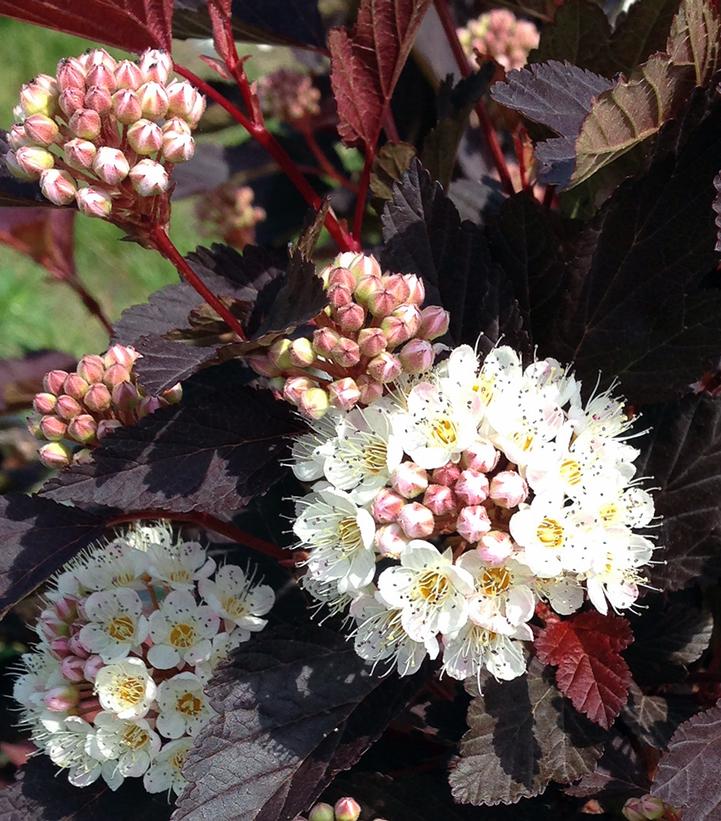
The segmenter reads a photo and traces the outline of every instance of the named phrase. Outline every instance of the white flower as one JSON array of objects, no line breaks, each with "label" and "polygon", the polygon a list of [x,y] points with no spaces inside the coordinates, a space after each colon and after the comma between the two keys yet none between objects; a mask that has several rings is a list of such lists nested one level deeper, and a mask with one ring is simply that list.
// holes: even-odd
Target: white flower
[{"label": "white flower", "polygon": [[320,487],[300,502],[303,509],[293,528],[296,535],[311,551],[308,561],[308,570],[315,579],[337,580],[339,591],[359,590],[372,580],[375,568],[375,554],[373,550],[375,523],[370,512],[357,506],[347,493]]},{"label": "white flower", "polygon": [[236,629],[229,633],[225,632],[216,634],[212,640],[212,647],[211,654],[207,660],[198,663],[195,667],[195,673],[205,684],[209,681],[213,673],[219,664],[228,657],[231,652],[247,639],[242,637],[244,631]]},{"label": "white flower", "polygon": [[70,571],[86,589],[99,591],[114,588],[131,588],[138,589],[145,586],[143,577],[147,569],[147,560],[143,553],[135,548],[125,537],[118,537],[107,545],[86,555],[81,555],[71,566]]},{"label": "white flower", "polygon": [[186,733],[193,736],[214,713],[203,690],[203,681],[193,673],[182,672],[159,684],[156,698],[158,713],[156,724],[157,729],[164,736],[171,739],[178,738]]},{"label": "white flower", "polygon": [[218,616],[209,606],[199,606],[193,594],[186,590],[173,590],[149,618],[150,633],[153,643],[147,654],[149,664],[159,669],[169,669],[183,662],[193,665],[200,661],[208,659],[212,651],[211,639],[218,631],[220,621]]},{"label": "white flower", "polygon": [[107,663],[117,661],[125,657],[145,640],[148,633],[148,622],[143,613],[143,604],[137,593],[130,589],[119,588],[114,590],[92,593],[86,601],[84,607],[88,622],[80,630],[80,641],[91,653],[98,654]]},{"label": "white flower", "polygon": [[307,420],[311,428],[310,432],[297,437],[294,441],[292,449],[292,459],[290,463],[294,475],[302,482],[311,482],[323,477],[326,457],[332,452],[335,445],[341,418],[341,414],[331,407],[326,414],[318,420]]},{"label": "white flower", "polygon": [[548,602],[553,610],[560,615],[569,615],[578,610],[584,602],[584,590],[577,578],[566,574],[554,578],[544,579],[537,578],[534,582],[534,588],[537,595]]},{"label": "white flower", "polygon": [[94,720],[96,731],[89,745],[90,753],[100,761],[112,762],[117,773],[116,777],[121,781],[127,777],[138,777],[145,773],[161,746],[160,738],[145,719],[120,719],[112,713],[100,712]]},{"label": "white flower", "polygon": [[609,389],[599,394],[594,394],[584,407],[580,394],[574,395],[571,399],[571,406],[568,412],[568,416],[578,434],[589,432],[594,435],[609,438],[614,437],[627,430],[631,422],[625,412],[623,402],[613,395],[614,385]]},{"label": "white flower", "polygon": [[339,593],[337,583],[333,581],[314,579],[309,574],[305,574],[299,579],[299,584],[315,602],[314,616],[318,616],[319,612],[324,611],[323,617],[319,621],[320,625],[328,619],[341,614],[346,614],[353,600],[354,594],[348,593]]},{"label": "white flower", "polygon": [[474,580],[469,572],[453,564],[452,550],[441,553],[430,543],[420,540],[412,540],[401,556],[401,565],[388,568],[381,573],[378,582],[379,591],[389,606],[401,610],[402,626],[413,640],[422,642],[438,633],[449,633],[457,630],[466,622],[468,615],[467,597],[474,592]]},{"label": "white flower", "polygon": [[29,711],[33,711],[44,706],[44,696],[47,691],[53,688],[67,683],[62,675],[58,660],[43,648],[38,651],[24,654],[21,659],[22,672],[15,680],[13,688],[13,697],[24,707]]},{"label": "white flower", "polygon": [[616,611],[630,608],[639,596],[638,584],[645,580],[638,574],[638,568],[649,563],[653,552],[653,545],[650,540],[642,536],[625,531],[625,536],[620,533],[616,542],[607,545],[606,550],[595,557],[592,569],[586,576],[586,586],[590,600],[599,612],[606,614],[608,610],[607,600]]},{"label": "white flower", "polygon": [[253,576],[249,576],[237,565],[225,565],[216,572],[214,580],[200,580],[198,591],[214,612],[224,619],[227,625],[236,625],[239,642],[250,639],[250,633],[262,630],[268,622],[259,617],[269,612],[275,601],[273,589],[266,585],[253,585]]},{"label": "white flower", "polygon": [[462,680],[475,675],[480,690],[480,673],[485,668],[497,679],[510,680],[523,674],[527,666],[521,643],[514,638],[527,639],[524,631],[517,637],[494,633],[481,626],[469,622],[456,632],[443,638],[443,671],[453,678]]},{"label": "white flower", "polygon": [[150,793],[160,793],[172,790],[177,796],[182,792],[186,784],[186,780],[182,774],[182,769],[192,744],[192,738],[182,738],[164,745],[143,778],[144,788]]},{"label": "white flower", "polygon": [[141,718],[146,715],[150,708],[156,693],[156,685],[142,659],[132,657],[101,668],[95,679],[95,691],[104,710],[112,712],[122,719],[130,719]]},{"label": "white flower", "polygon": [[88,751],[95,731],[92,726],[79,717],[72,716],[65,719],[61,729],[50,737],[45,748],[46,752],[56,766],[69,770],[68,779],[73,786],[80,787],[88,786],[96,781],[102,773],[102,767],[101,762],[92,757]]},{"label": "white flower", "polygon": [[148,572],[154,580],[167,583],[172,589],[192,589],[195,582],[209,578],[215,569],[215,563],[213,559],[207,557],[205,547],[198,542],[190,541],[179,541],[174,544],[150,544],[147,549],[147,562]]}]

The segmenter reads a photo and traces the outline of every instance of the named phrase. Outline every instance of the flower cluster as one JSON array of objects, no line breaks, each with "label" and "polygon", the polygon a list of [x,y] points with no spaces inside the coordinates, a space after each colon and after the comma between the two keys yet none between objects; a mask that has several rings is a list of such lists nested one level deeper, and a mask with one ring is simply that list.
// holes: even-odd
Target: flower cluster
[{"label": "flower cluster", "polygon": [[249,186],[240,186],[228,184],[212,190],[199,199],[196,209],[197,216],[206,231],[215,235],[221,235],[225,242],[241,250],[247,245],[255,243],[255,229],[258,224],[265,221],[267,216],[265,209],[254,204],[254,190]]},{"label": "flower cluster", "polygon": [[396,666],[401,675],[415,672],[425,657],[442,655],[444,672],[460,680],[487,670],[499,679],[511,679],[525,671],[524,643],[534,640],[529,623],[540,600],[564,616],[581,608],[585,595],[601,613],[632,607],[643,579],[639,569],[650,561],[654,544],[638,532],[654,520],[654,500],[634,479],[637,451],[625,440],[629,424],[623,405],[610,391],[596,394],[585,404],[572,373],[550,358],[524,367],[513,349],[498,346],[480,365],[473,349],[462,345],[429,371],[397,383],[392,391],[365,409],[332,410],[294,444],[293,469],[299,480],[315,483],[310,493],[298,501],[294,531],[307,555],[307,593],[339,612],[348,610],[355,623],[355,649],[364,659]]},{"label": "flower cluster", "polygon": [[483,57],[492,58],[507,71],[521,68],[526,64],[529,52],[539,45],[539,31],[531,21],[519,19],[510,11],[505,9],[495,9],[468,21],[467,26],[458,30],[459,39],[470,61],[475,62],[475,52],[480,53]]},{"label": "flower cluster", "polygon": [[105,545],[99,545],[69,563],[55,580],[37,624],[39,644],[22,658],[22,668],[14,686],[14,697],[22,706],[22,722],[31,730],[33,742],[60,767],[67,770],[70,783],[85,787],[101,777],[114,790],[128,777],[143,777],[147,792],[181,791],[185,783],[180,771],[194,736],[213,713],[203,688],[215,667],[229,652],[265,626],[264,616],[275,602],[272,588],[257,583],[237,565],[218,567],[200,543],[174,538],[168,524],[136,527]]},{"label": "flower cluster", "polygon": [[144,213],[165,214],[173,164],[191,159],[195,148],[192,133],[205,109],[205,98],[185,81],[170,79],[173,66],[171,55],[161,50],[146,50],[137,61],[117,61],[103,49],[93,49],[76,58],[61,59],[55,76],[41,74],[23,87],[15,113],[17,121],[7,136],[12,150],[5,156],[9,168],[20,177],[39,181],[44,197],[60,207],[75,202],[82,213],[132,225]]},{"label": "flower cluster", "polygon": [[[157,396],[147,396],[136,382],[133,365],[141,355],[131,347],[115,344],[103,355],[87,355],[81,358],[75,371],[54,370],[47,373],[43,381],[43,391],[34,396],[33,407],[40,416],[29,420],[29,429],[38,439],[47,441],[39,450],[40,460],[50,468],[62,468],[74,461],[82,460],[87,452],[85,448],[94,447],[108,433],[123,425],[131,425],[141,418],[163,406],[178,402],[183,394],[179,384]],[[83,449],[72,452],[69,443],[82,445]]]},{"label": "flower cluster", "polygon": [[312,79],[309,75],[287,69],[280,69],[260,78],[257,88],[263,110],[266,115],[280,120],[286,123],[294,123],[319,114],[320,110],[319,102],[321,97],[320,90],[313,85]]},{"label": "flower cluster", "polygon": [[267,352],[248,356],[248,362],[259,374],[271,378],[271,386],[306,417],[319,420],[332,407],[348,410],[357,405],[369,405],[383,395],[387,386],[404,374],[416,374],[427,370],[433,362],[435,354],[431,341],[447,333],[449,319],[446,310],[433,306],[421,309],[425,294],[422,281],[414,275],[383,274],[375,257],[347,252],[340,255],[320,274],[327,291],[329,305],[315,321],[317,327],[311,338],[278,338]]}]

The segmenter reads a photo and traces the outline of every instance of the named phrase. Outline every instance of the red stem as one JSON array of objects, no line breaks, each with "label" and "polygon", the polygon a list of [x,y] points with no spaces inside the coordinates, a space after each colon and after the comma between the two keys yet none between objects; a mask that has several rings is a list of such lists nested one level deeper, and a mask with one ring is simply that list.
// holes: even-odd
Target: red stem
[{"label": "red stem", "polygon": [[357,191],[357,187],[354,183],[347,179],[334,167],[317,142],[311,129],[306,124],[300,129],[303,136],[309,149],[319,164],[322,173],[338,182],[341,186],[352,191]]},{"label": "red stem", "polygon": [[150,231],[150,240],[154,248],[174,265],[180,274],[216,312],[236,334],[242,340],[247,339],[239,321],[197,275],[175,246],[163,227],[155,225]]},{"label": "red stem", "polygon": [[523,139],[519,133],[513,134],[514,149],[518,163],[521,188],[525,190],[530,187],[527,177]]},{"label": "red stem", "polygon": [[[493,126],[482,102],[478,100],[475,108],[486,143],[490,151],[501,182],[507,193],[512,196],[515,192],[505,158]],[[447,0],[434,0],[435,7],[458,66],[460,73],[464,78],[473,73],[457,34],[456,27]]]},{"label": "red stem", "polygon": [[[209,98],[226,110],[273,158],[293,183],[310,207],[318,211],[322,204],[322,199],[303,176],[292,159],[263,124],[254,122],[211,86],[185,67],[175,64],[175,72],[187,79]],[[353,237],[345,230],[333,213],[329,210],[326,216],[325,223],[327,229],[341,250],[346,251],[360,251],[360,247]]]},{"label": "red stem", "polygon": [[366,155],[364,167],[359,182],[354,216],[353,229],[353,235],[360,244],[363,219],[365,213],[367,196],[374,158],[374,154],[369,151]]}]

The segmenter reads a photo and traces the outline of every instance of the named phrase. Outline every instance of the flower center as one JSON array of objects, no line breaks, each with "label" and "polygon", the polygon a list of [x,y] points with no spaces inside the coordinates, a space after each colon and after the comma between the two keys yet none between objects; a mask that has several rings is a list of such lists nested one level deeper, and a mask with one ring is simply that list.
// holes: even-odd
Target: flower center
[{"label": "flower center", "polygon": [[108,624],[105,631],[114,639],[121,642],[128,641],[134,635],[135,629],[134,619],[127,615],[121,615],[113,618]]},{"label": "flower center", "polygon": [[565,459],[560,466],[560,474],[569,486],[575,486],[580,483],[582,476],[581,468],[578,462],[572,459]]},{"label": "flower center", "polygon": [[385,442],[379,440],[375,440],[364,448],[363,453],[363,463],[369,473],[376,474],[385,469],[387,464],[387,447]]},{"label": "flower center", "polygon": [[135,574],[129,570],[112,577],[111,582],[112,586],[119,587],[129,587],[136,578]]},{"label": "flower center", "polygon": [[564,537],[564,533],[562,525],[556,520],[549,517],[544,517],[537,528],[536,535],[539,541],[546,547],[556,549],[562,545]]},{"label": "flower center", "polygon": [[619,512],[618,507],[615,503],[608,503],[600,508],[599,515],[601,520],[606,523],[610,523],[616,520]]},{"label": "flower center", "polygon": [[181,771],[184,765],[185,761],[187,757],[188,749],[182,749],[177,751],[170,757],[169,762],[173,768],[179,772]]},{"label": "flower center", "polygon": [[133,724],[128,724],[122,736],[122,743],[128,748],[132,750],[138,750],[145,747],[149,740],[149,735],[145,730],[138,726]]},{"label": "flower center", "polygon": [[434,571],[428,571],[420,575],[416,583],[415,589],[418,596],[430,604],[435,605],[441,603],[447,596],[450,591],[450,586],[446,577]]},{"label": "flower center", "polygon": [[199,715],[202,709],[202,701],[198,696],[191,692],[185,692],[177,699],[176,706],[177,711],[186,716],[191,717],[195,717]]},{"label": "flower center", "polygon": [[174,582],[192,582],[192,576],[186,569],[182,568],[180,569],[174,570],[169,573],[168,576],[169,581]]},{"label": "flower center", "polygon": [[447,417],[439,417],[434,422],[431,429],[431,438],[436,442],[444,446],[453,445],[457,440],[457,432],[456,427],[453,421]]},{"label": "flower center", "polygon": [[119,702],[123,705],[130,706],[134,706],[140,703],[143,699],[145,695],[145,681],[141,677],[122,674],[116,680],[113,686],[113,692]]},{"label": "flower center", "polygon": [[505,568],[499,567],[497,568],[489,568],[485,570],[481,578],[480,585],[482,592],[488,596],[498,595],[506,590],[510,587],[512,580],[511,573]]},{"label": "flower center", "polygon": [[346,517],[341,519],[338,525],[338,538],[342,548],[347,551],[351,551],[359,547],[362,541],[359,527],[355,517]]},{"label": "flower center", "polygon": [[180,648],[188,648],[194,646],[196,639],[196,630],[191,624],[183,623],[177,623],[171,628],[169,635],[169,639],[172,646]]},{"label": "flower center", "polygon": [[224,610],[233,618],[240,618],[247,615],[248,609],[244,602],[238,597],[228,595],[221,600],[221,604]]},{"label": "flower center", "polygon": [[512,441],[519,446],[522,451],[527,452],[532,446],[534,439],[533,435],[528,432],[517,432],[512,437]]}]

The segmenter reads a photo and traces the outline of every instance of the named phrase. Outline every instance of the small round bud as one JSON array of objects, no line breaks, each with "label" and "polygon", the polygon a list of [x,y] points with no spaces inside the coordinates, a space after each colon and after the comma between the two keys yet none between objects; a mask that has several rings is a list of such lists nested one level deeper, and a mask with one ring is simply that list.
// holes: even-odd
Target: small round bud
[{"label": "small round bud", "polygon": [[[135,385],[128,381],[124,381],[115,385],[112,389],[111,393],[112,403],[115,408],[122,412],[131,412],[138,406],[140,399],[139,393]],[[116,368],[122,366],[112,366]]]},{"label": "small round bud", "polygon": [[63,149],[67,163],[75,168],[82,170],[91,168],[97,152],[97,147],[90,141],[78,138],[74,138],[64,144]]},{"label": "small round bud", "polygon": [[163,158],[169,162],[176,163],[187,162],[195,155],[195,142],[192,136],[182,132],[172,131],[167,131],[163,134],[162,143],[162,150]]},{"label": "small round bud", "polygon": [[93,109],[82,108],[75,111],[70,118],[69,123],[70,130],[78,137],[88,140],[93,141],[99,137],[101,130],[101,119],[99,114]]},{"label": "small round bud", "polygon": [[116,363],[109,366],[103,376],[103,383],[111,390],[117,385],[130,381],[130,376],[129,369],[122,365]]},{"label": "small round bud", "polygon": [[45,439],[52,442],[61,440],[65,438],[67,431],[67,424],[61,419],[56,416],[50,415],[45,415],[40,421],[40,430]]},{"label": "small round bud", "polygon": [[88,414],[80,414],[71,421],[68,426],[68,435],[75,441],[81,444],[87,444],[91,442],[95,439],[97,431],[97,424],[94,418]]},{"label": "small round bud", "polygon": [[481,536],[478,542],[477,551],[481,559],[487,564],[495,566],[503,564],[513,553],[513,543],[509,534],[501,531],[491,530]]},{"label": "small round bud", "polygon": [[455,495],[449,486],[438,484],[430,484],[425,491],[423,498],[423,505],[429,509],[436,516],[445,516],[456,513],[458,505]]},{"label": "small round bud", "polygon": [[169,132],[176,132],[190,136],[192,132],[191,128],[185,120],[178,117],[172,117],[163,122],[161,129],[164,135]]},{"label": "small round bud", "polygon": [[528,494],[528,488],[526,483],[520,475],[515,471],[502,471],[495,475],[490,484],[490,489],[489,496],[495,503],[501,507],[509,509],[516,507],[526,499]]},{"label": "small round bud", "polygon": [[380,287],[368,296],[366,301],[369,312],[374,316],[380,318],[388,316],[400,304],[393,291],[386,288],[381,283]]},{"label": "small round bud", "polygon": [[55,469],[60,469],[69,465],[71,460],[71,455],[69,450],[59,442],[52,442],[40,448],[39,453],[40,460],[45,466]]},{"label": "small round bud", "polygon": [[169,113],[177,117],[185,119],[192,113],[197,101],[198,92],[190,83],[184,80],[175,80],[167,87],[168,99],[168,109]]},{"label": "small round bud", "polygon": [[329,400],[327,392],[320,388],[312,388],[305,392],[301,398],[299,404],[299,408],[302,413],[312,419],[319,419],[323,417],[327,411],[329,406]]},{"label": "small round bud", "polygon": [[283,398],[290,403],[294,405],[298,405],[301,397],[305,391],[317,386],[311,378],[297,376],[286,379],[283,389]]},{"label": "small round bud", "polygon": [[52,111],[55,95],[53,92],[36,81],[34,81],[22,86],[19,97],[20,105],[25,116],[30,116],[34,114],[42,114],[49,115]]},{"label": "small round bud", "polygon": [[47,392],[43,392],[36,394],[33,400],[33,407],[35,411],[41,414],[49,414],[53,412],[57,402],[57,398],[55,394]]},{"label": "small round bud", "polygon": [[124,154],[121,150],[107,146],[102,146],[98,150],[93,163],[93,170],[101,180],[110,185],[116,185],[124,180],[128,175],[130,168],[128,161]]},{"label": "small round bud", "polygon": [[34,142],[41,145],[46,146],[53,144],[58,135],[59,131],[57,123],[51,118],[42,114],[35,114],[26,118],[23,124],[25,134]]},{"label": "small round bud", "polygon": [[43,700],[47,709],[53,712],[65,712],[70,710],[77,705],[79,698],[79,694],[76,688],[69,685],[52,688],[46,693]]},{"label": "small round bud", "polygon": [[344,797],[337,801],[334,808],[336,821],[358,821],[361,811],[360,805],[352,798],[348,797]]},{"label": "small round bud", "polygon": [[290,353],[292,342],[289,338],[282,338],[276,340],[271,346],[268,351],[268,357],[271,363],[279,370],[284,370],[293,366]]},{"label": "small round bud", "polygon": [[77,367],[77,373],[89,383],[101,382],[104,376],[105,370],[105,366],[102,357],[95,355],[85,355],[80,360]]},{"label": "small round bud", "polygon": [[459,500],[464,504],[469,505],[479,505],[487,499],[489,494],[489,482],[488,478],[485,474],[469,469],[465,469],[460,475],[454,486],[454,491]]},{"label": "small round bud", "polygon": [[406,499],[412,499],[424,492],[428,486],[428,475],[426,470],[418,465],[411,461],[406,461],[397,466],[392,473],[390,483],[394,490]]},{"label": "small round bud", "polygon": [[386,349],[387,341],[383,331],[379,328],[363,328],[358,335],[358,342],[360,350],[363,356],[370,357],[375,357]]},{"label": "small round bud", "polygon": [[461,463],[464,468],[468,468],[483,473],[491,472],[497,466],[500,456],[500,452],[495,449],[491,442],[486,440],[474,443],[471,447],[463,452],[461,459]]},{"label": "small round bud", "polygon": [[163,401],[170,405],[177,404],[182,400],[183,394],[183,389],[181,383],[177,383],[160,394]]},{"label": "small round bud", "polygon": [[425,288],[421,278],[411,274],[403,275],[403,279],[408,287],[409,292],[405,301],[410,304],[418,306],[422,305],[425,298]]},{"label": "small round bud", "polygon": [[373,295],[383,290],[382,280],[380,276],[368,276],[360,279],[356,286],[354,294],[356,301],[364,305],[368,305],[369,301]]},{"label": "small round bud", "polygon": [[27,176],[36,179],[45,171],[54,167],[54,158],[52,154],[44,148],[32,146],[21,146],[15,153],[15,158],[18,165]]},{"label": "small round bud", "polygon": [[70,373],[65,381],[63,388],[64,393],[79,401],[81,401],[87,392],[89,387],[89,383],[76,373]]},{"label": "small round bud", "polygon": [[93,88],[102,89],[110,94],[116,90],[115,69],[102,64],[91,67],[86,76],[86,85],[89,89]]},{"label": "small round bud", "polygon": [[109,69],[114,71],[117,65],[116,61],[105,49],[99,48],[95,48],[87,51],[79,58],[87,73],[95,66],[102,65]]},{"label": "small round bud", "polygon": [[415,502],[411,502],[403,507],[398,517],[398,523],[407,537],[412,538],[424,538],[431,535],[435,527],[435,521],[432,512],[427,508],[420,504]]},{"label": "small round bud", "polygon": [[152,196],[161,194],[168,190],[170,183],[169,177],[167,171],[158,163],[149,159],[143,159],[131,169],[129,174],[132,185],[136,192],[142,196]]},{"label": "small round bud", "polygon": [[56,78],[58,89],[61,93],[67,89],[72,88],[83,90],[85,89],[85,81],[86,71],[78,59],[74,57],[62,58],[58,63],[56,71]]},{"label": "small round bud", "polygon": [[29,144],[32,142],[29,137],[23,125],[18,124],[14,124],[8,133],[7,138],[8,143],[12,149],[16,150],[21,147]]},{"label": "small round bud", "polygon": [[61,669],[63,676],[71,682],[78,683],[84,679],[83,669],[86,661],[74,656],[66,656],[61,663]]},{"label": "small round bud", "polygon": [[142,109],[139,97],[135,92],[129,89],[122,89],[114,93],[112,100],[114,112],[117,119],[120,123],[127,125],[134,123],[141,119],[142,115]]},{"label": "small round bud", "polygon": [[367,373],[373,379],[384,384],[393,381],[399,376],[402,371],[402,367],[399,358],[390,353],[385,350],[369,361],[367,368]]},{"label": "small round bud", "polygon": [[395,523],[391,523],[378,528],[375,535],[375,544],[381,555],[398,559],[408,543],[408,539],[399,524]]},{"label": "small round bud", "polygon": [[105,666],[105,663],[100,656],[94,655],[90,655],[85,661],[83,669],[83,675],[86,680],[90,682],[94,682],[98,672]]},{"label": "small round bud", "polygon": [[98,440],[101,440],[108,435],[122,426],[122,423],[118,420],[111,419],[109,420],[102,420],[98,423],[97,434]]},{"label": "small round bud", "polygon": [[447,311],[437,306],[428,306],[421,311],[421,323],[418,334],[421,338],[428,340],[433,340],[444,335],[448,330],[450,317]]},{"label": "small round bud", "polygon": [[336,284],[330,287],[327,292],[329,304],[332,308],[337,309],[343,306],[348,305],[352,302],[353,298],[352,291],[344,285]]},{"label": "small round bud", "polygon": [[130,147],[139,154],[143,155],[147,155],[155,153],[160,149],[163,144],[163,134],[160,127],[155,123],[146,119],[140,119],[131,125],[127,131],[127,137]]},{"label": "small round bud", "polygon": [[109,409],[111,404],[111,395],[109,390],[103,383],[96,383],[90,386],[83,399],[84,404],[87,409],[94,413],[101,413]]},{"label": "small round bud", "polygon": [[290,345],[289,354],[290,361],[293,366],[302,368],[310,366],[315,361],[315,353],[312,344],[310,340],[302,337],[292,341]]},{"label": "small round bud", "polygon": [[106,88],[99,86],[92,86],[87,90],[84,100],[84,104],[85,108],[93,110],[102,115],[106,114],[112,110],[113,106],[111,91]]},{"label": "small round bud", "polygon": [[115,71],[115,76],[116,88],[121,89],[136,90],[144,81],[143,75],[141,69],[135,62],[128,60],[122,60],[117,65]]},{"label": "small round bud", "polygon": [[456,530],[467,542],[477,542],[483,534],[488,532],[491,528],[491,523],[486,509],[481,505],[471,505],[461,509],[456,520]]},{"label": "small round bud", "polygon": [[150,80],[163,84],[167,83],[173,67],[172,59],[168,53],[160,49],[147,49],[141,56],[139,62],[139,68],[145,81]]},{"label": "small round bud", "polygon": [[68,172],[55,169],[50,169],[42,172],[40,179],[40,187],[43,195],[55,205],[60,206],[69,205],[75,198],[77,188],[74,180]]},{"label": "small round bud", "polygon": [[76,399],[67,395],[63,394],[58,397],[55,412],[64,420],[69,421],[82,412],[82,408]]},{"label": "small round bud", "polygon": [[140,354],[131,346],[127,346],[116,343],[109,347],[103,357],[104,366],[108,368],[114,365],[120,365],[130,371],[135,363],[140,358]]},{"label": "small round bud", "polygon": [[308,821],[335,821],[335,817],[334,808],[330,805],[326,803],[317,803],[310,811],[308,817]]},{"label": "small round bud", "polygon": [[154,120],[164,117],[168,109],[168,95],[163,85],[154,81],[149,81],[140,86],[137,92],[141,107],[143,117]]},{"label": "small round bud", "polygon": [[450,463],[440,468],[434,469],[431,474],[431,480],[433,483],[452,487],[461,475],[461,470],[456,464]]},{"label": "small round bud", "polygon": [[434,354],[432,345],[428,341],[419,339],[412,339],[403,346],[398,355],[402,365],[404,372],[412,374],[421,373],[430,369],[434,360]]},{"label": "small round bud", "polygon": [[141,398],[137,406],[136,413],[138,418],[140,419],[155,412],[165,404],[160,397],[152,396],[148,396]]},{"label": "small round bud", "polygon": [[340,338],[339,334],[329,328],[322,327],[316,330],[313,335],[313,347],[316,352],[328,357]]},{"label": "small round bud", "polygon": [[402,509],[406,503],[405,499],[395,492],[387,488],[382,488],[374,498],[371,507],[371,512],[375,521],[381,524],[389,524],[396,521]]},{"label": "small round bud", "polygon": [[66,117],[70,117],[84,108],[85,93],[84,90],[77,88],[69,88],[62,92],[59,98],[58,103],[60,110],[64,113]]},{"label": "small round bud", "polygon": [[65,380],[68,375],[67,371],[57,369],[47,372],[43,379],[43,386],[46,391],[57,395],[61,393]]},{"label": "small round bud", "polygon": [[329,400],[331,405],[346,411],[349,410],[356,405],[360,398],[361,393],[355,381],[351,378],[342,378],[331,383],[328,387]]},{"label": "small round bud", "polygon": [[344,368],[354,367],[360,360],[360,352],[358,344],[353,340],[346,337],[340,337],[330,353],[330,357],[334,363]]},{"label": "small round bud", "polygon": [[92,186],[77,190],[76,199],[76,203],[80,212],[89,217],[106,218],[109,216],[112,210],[112,199],[110,195],[102,189]]},{"label": "small round bud", "polygon": [[360,391],[360,402],[365,405],[369,405],[381,398],[384,389],[382,384],[363,374],[357,378],[356,382]]},{"label": "small round bud", "polygon": [[362,328],[365,321],[365,312],[362,306],[354,302],[340,307],[335,312],[335,318],[339,328],[344,333],[354,333]]},{"label": "small round bud", "polygon": [[356,284],[356,280],[353,274],[348,268],[340,267],[336,267],[329,270],[327,276],[327,287],[330,288],[336,285],[341,285],[352,291],[355,289]]},{"label": "small round bud", "polygon": [[28,174],[18,163],[15,151],[11,150],[4,155],[4,162],[6,167],[15,178],[23,180],[30,180],[37,179],[37,175],[33,174]]}]

